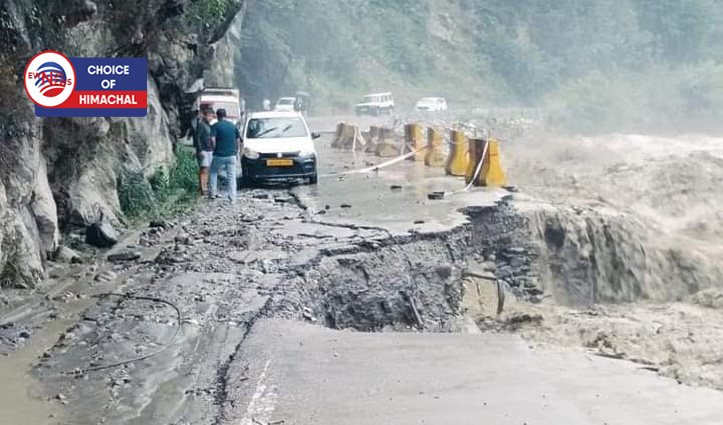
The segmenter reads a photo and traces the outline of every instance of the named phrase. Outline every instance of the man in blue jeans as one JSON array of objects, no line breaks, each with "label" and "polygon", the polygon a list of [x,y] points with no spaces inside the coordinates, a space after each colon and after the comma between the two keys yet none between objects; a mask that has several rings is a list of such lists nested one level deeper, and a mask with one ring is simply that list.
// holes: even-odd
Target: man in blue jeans
[{"label": "man in blue jeans", "polygon": [[237,156],[239,152],[240,138],[240,134],[238,128],[232,123],[225,120],[228,112],[224,109],[218,109],[216,112],[218,122],[212,126],[211,135],[211,141],[213,149],[213,158],[211,166],[210,187],[210,193],[209,197],[212,199],[220,197],[217,193],[218,175],[220,169],[224,169],[226,173],[228,185],[228,196],[232,205],[236,200],[236,170]]}]

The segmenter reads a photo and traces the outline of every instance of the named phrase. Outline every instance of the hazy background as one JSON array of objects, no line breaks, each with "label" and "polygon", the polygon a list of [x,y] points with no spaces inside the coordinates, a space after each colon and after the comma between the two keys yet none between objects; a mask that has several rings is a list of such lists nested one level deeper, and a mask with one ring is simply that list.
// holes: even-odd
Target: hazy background
[{"label": "hazy background", "polygon": [[696,131],[721,133],[723,113],[723,4],[716,0],[280,0],[251,0],[248,5],[241,43],[236,59],[238,82],[253,108],[266,96],[272,99],[301,90],[311,92],[318,107],[328,112],[348,112],[361,95],[374,90],[393,91],[399,107],[410,107],[420,96],[446,96],[452,107],[542,107],[554,125],[576,132],[634,131],[663,133]]}]

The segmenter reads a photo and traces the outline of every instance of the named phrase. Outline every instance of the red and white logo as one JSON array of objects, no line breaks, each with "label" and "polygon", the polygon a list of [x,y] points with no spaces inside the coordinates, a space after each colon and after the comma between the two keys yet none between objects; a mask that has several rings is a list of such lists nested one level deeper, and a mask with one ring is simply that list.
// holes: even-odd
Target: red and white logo
[{"label": "red and white logo", "polygon": [[45,51],[32,58],[25,71],[24,83],[26,91],[35,104],[42,107],[54,107],[62,104],[71,96],[75,87],[76,79],[75,71],[70,61],[63,55],[54,51]]}]

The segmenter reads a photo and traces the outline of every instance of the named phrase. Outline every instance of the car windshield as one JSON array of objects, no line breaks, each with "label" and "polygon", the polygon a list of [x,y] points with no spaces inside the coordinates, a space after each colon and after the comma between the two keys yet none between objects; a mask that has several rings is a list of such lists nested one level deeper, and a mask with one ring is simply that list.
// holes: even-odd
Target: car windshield
[{"label": "car windshield", "polygon": [[423,98],[417,103],[422,104],[427,104],[434,103],[438,100],[435,98]]},{"label": "car windshield", "polygon": [[365,96],[363,100],[367,103],[377,103],[381,101],[381,96]]},{"label": "car windshield", "polygon": [[306,127],[300,118],[252,118],[247,125],[246,138],[251,139],[256,139],[298,137],[307,137],[308,135]]},{"label": "car windshield", "polygon": [[294,103],[294,99],[290,98],[283,98],[278,101],[278,105],[291,105]]}]

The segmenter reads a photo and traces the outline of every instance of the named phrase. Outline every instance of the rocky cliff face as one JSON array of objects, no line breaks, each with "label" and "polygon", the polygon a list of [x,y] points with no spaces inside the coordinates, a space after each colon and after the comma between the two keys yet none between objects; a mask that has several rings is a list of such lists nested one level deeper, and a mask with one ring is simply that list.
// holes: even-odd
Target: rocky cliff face
[{"label": "rocky cliff face", "polygon": [[[0,7],[0,145],[0,287],[32,287],[44,277],[44,263],[59,246],[61,230],[87,225],[103,217],[117,223],[121,219],[116,189],[116,172],[125,167],[150,173],[173,160],[174,142],[182,135],[194,98],[194,92],[200,88],[204,77],[212,77],[214,84],[231,84],[233,51],[226,44],[233,41],[226,32],[238,33],[244,6],[244,0],[215,1],[211,0],[2,0]],[[148,58],[148,116],[144,118],[99,118],[39,119],[34,116],[33,105],[25,93],[23,83],[24,68],[32,56],[47,49],[57,50],[69,56],[144,56]],[[224,14],[206,6],[207,1],[226,6]]]}]

